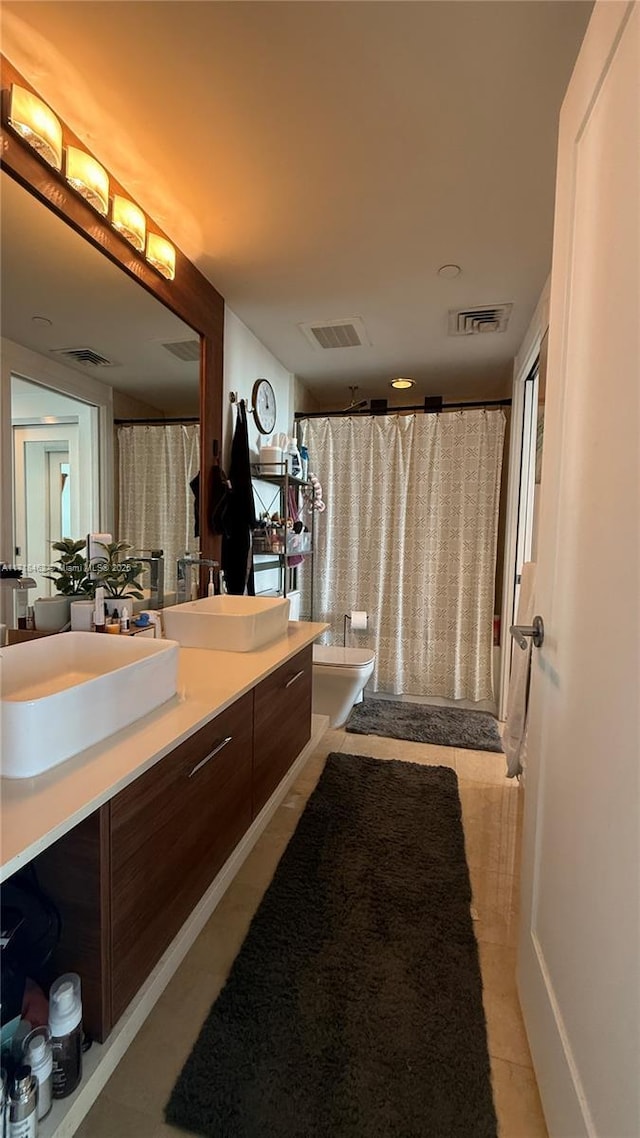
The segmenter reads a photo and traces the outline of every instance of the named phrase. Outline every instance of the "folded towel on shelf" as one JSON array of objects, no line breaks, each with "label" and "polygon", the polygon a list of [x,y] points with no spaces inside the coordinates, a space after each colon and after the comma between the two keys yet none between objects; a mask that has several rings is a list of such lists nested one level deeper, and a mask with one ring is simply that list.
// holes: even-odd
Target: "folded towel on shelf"
[{"label": "folded towel on shelf", "polygon": [[[517,777],[522,771],[522,762],[527,726],[532,644],[532,640],[528,636],[526,649],[521,649],[514,641],[507,704],[507,717],[502,741],[507,763],[507,777]],[[529,626],[532,624],[534,613],[535,563],[527,562],[522,567],[517,616],[517,624]]]}]

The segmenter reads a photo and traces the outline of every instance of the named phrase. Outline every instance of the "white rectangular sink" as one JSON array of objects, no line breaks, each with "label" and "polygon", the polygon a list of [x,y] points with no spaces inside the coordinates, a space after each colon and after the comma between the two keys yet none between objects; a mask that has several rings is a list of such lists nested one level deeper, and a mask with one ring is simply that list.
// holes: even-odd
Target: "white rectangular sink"
[{"label": "white rectangular sink", "polygon": [[172,641],[79,632],[67,632],[4,648],[0,652],[0,767],[3,778],[26,778],[38,775],[141,718],[176,694],[179,645]]},{"label": "white rectangular sink", "polygon": [[162,614],[165,634],[176,640],[184,647],[212,649],[236,652],[252,651],[286,635],[289,615],[289,600],[284,598],[219,595],[185,603],[164,609]]}]

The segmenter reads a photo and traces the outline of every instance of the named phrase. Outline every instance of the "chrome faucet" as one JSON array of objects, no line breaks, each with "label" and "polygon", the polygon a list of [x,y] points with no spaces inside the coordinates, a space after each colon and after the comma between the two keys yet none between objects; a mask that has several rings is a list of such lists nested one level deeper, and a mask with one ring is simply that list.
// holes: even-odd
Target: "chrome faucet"
[{"label": "chrome faucet", "polygon": [[37,582],[31,577],[20,575],[21,571],[17,566],[8,566],[4,563],[0,563],[0,586],[12,591],[11,601],[5,594],[7,612],[4,611],[5,606],[0,603],[0,620],[14,621],[17,615],[17,626],[21,628],[20,619],[26,617],[28,601],[28,590],[37,587]]},{"label": "chrome faucet", "polygon": [[144,555],[148,551],[142,551],[142,554],[135,554],[127,560],[143,563],[149,566],[150,579],[149,584],[150,590],[149,609],[160,609],[164,607],[164,558],[162,549],[151,549],[148,556]]},{"label": "chrome faucet", "polygon": [[7,586],[13,589],[29,589],[37,587],[37,583],[33,578],[29,577],[17,576],[19,577],[5,575],[0,572],[0,585]]},{"label": "chrome faucet", "polygon": [[191,581],[193,568],[209,567],[213,569],[214,587],[216,593],[220,592],[219,562],[209,559],[201,559],[198,554],[191,555],[187,554],[183,557],[176,560],[177,574],[176,603],[180,604],[191,599]]}]

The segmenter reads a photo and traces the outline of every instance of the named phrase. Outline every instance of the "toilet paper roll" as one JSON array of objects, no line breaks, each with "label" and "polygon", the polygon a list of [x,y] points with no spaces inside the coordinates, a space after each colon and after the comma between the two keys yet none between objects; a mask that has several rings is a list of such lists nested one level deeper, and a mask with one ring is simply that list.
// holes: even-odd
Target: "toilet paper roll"
[{"label": "toilet paper roll", "polygon": [[360,610],[352,610],[350,615],[351,627],[353,631],[366,630],[368,621],[367,612]]}]

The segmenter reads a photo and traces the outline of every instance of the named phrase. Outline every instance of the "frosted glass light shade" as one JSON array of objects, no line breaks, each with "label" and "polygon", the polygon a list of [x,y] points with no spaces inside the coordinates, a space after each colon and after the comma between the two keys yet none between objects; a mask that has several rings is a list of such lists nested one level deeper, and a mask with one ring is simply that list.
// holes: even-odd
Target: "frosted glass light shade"
[{"label": "frosted glass light shade", "polygon": [[404,390],[412,388],[415,384],[414,380],[400,377],[391,381],[390,386],[396,389]]},{"label": "frosted glass light shade", "polygon": [[51,166],[57,170],[61,170],[63,149],[62,140],[62,127],[56,116],[44,102],[31,92],[13,83],[11,87],[8,120],[13,130]]},{"label": "frosted glass light shade", "polygon": [[114,195],[112,206],[112,215],[111,219],[113,227],[127,239],[138,251],[143,252],[145,248],[146,220],[143,211],[133,202],[119,195]]},{"label": "frosted glass light shade", "polygon": [[146,257],[147,261],[165,278],[171,280],[175,279],[175,249],[173,245],[158,234],[149,233],[147,238]]},{"label": "frosted glass light shade", "polygon": [[91,155],[75,147],[67,147],[65,176],[70,185],[101,215],[106,216],[108,211],[109,195],[109,179],[106,171]]}]

